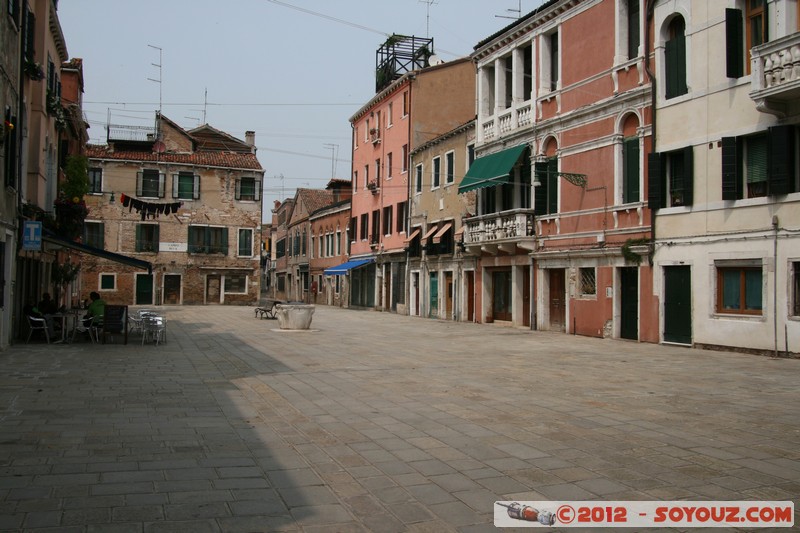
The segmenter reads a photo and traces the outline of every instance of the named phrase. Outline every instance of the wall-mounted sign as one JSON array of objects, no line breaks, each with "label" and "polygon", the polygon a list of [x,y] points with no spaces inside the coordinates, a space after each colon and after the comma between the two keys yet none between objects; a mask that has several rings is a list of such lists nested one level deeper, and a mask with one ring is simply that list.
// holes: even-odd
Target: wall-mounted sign
[{"label": "wall-mounted sign", "polygon": [[23,221],[22,250],[41,251],[42,245],[42,222],[38,221]]},{"label": "wall-mounted sign", "polygon": [[159,242],[159,252],[188,252],[188,243],[174,242]]}]

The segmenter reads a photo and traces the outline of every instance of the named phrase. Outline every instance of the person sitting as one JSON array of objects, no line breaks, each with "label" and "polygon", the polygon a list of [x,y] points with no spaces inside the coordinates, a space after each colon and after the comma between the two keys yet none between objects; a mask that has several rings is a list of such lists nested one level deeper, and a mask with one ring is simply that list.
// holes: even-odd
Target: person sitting
[{"label": "person sitting", "polygon": [[84,317],[84,324],[83,329],[79,328],[79,330],[85,331],[90,326],[96,327],[102,325],[102,324],[106,302],[100,297],[99,293],[92,291],[90,294],[90,298],[91,302],[88,306],[86,315]]},{"label": "person sitting", "polygon": [[42,299],[37,306],[40,313],[46,315],[50,315],[54,314],[58,312],[56,301],[52,300],[49,293],[45,292],[42,296]]},{"label": "person sitting", "polygon": [[[31,301],[23,307],[23,312],[29,317],[44,319],[48,332],[49,337],[56,337],[54,323],[52,315],[53,311],[46,307],[49,311],[47,312],[42,311],[41,304],[37,305],[33,305]],[[43,302],[45,301],[45,297],[49,300],[49,294],[44,292],[43,298]]]}]

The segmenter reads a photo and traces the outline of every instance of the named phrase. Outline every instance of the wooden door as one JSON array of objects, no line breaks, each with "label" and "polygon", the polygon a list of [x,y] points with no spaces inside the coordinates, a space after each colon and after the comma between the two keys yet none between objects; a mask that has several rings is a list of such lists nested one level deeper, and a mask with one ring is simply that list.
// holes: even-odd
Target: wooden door
[{"label": "wooden door", "polygon": [[664,268],[664,280],[665,284],[664,295],[664,341],[685,344],[692,344],[692,332],[691,281],[691,271],[689,266],[670,266]]},{"label": "wooden door", "polygon": [[492,272],[493,288],[493,320],[512,321],[512,311],[511,306],[512,294],[511,269],[506,270],[500,270]]},{"label": "wooden door", "polygon": [[566,295],[565,288],[565,271],[562,269],[549,269],[549,303],[550,329],[556,331],[565,331],[565,326],[566,322],[565,315],[565,299]]},{"label": "wooden door", "polygon": [[220,304],[220,297],[221,279],[219,275],[209,275],[206,280],[206,304]]},{"label": "wooden door", "polygon": [[638,340],[638,306],[639,302],[638,279],[638,267],[625,267],[620,269],[620,337],[625,339]]},{"label": "wooden door", "polygon": [[438,272],[430,273],[429,284],[429,318],[438,318]]},{"label": "wooden door", "polygon": [[469,322],[474,322],[475,318],[475,303],[474,299],[475,287],[475,275],[474,271],[465,271],[466,279],[466,320]]},{"label": "wooden door", "polygon": [[153,276],[150,274],[137,274],[136,277],[135,302],[136,305],[153,305]]},{"label": "wooden door", "polygon": [[453,318],[453,272],[445,272],[445,310],[446,314],[445,318],[449,320]]}]

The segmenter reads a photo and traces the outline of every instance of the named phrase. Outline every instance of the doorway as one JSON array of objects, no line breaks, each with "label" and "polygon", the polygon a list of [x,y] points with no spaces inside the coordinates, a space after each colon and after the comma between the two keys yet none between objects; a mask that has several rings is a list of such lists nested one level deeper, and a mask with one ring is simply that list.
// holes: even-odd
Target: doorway
[{"label": "doorway", "polygon": [[220,299],[221,277],[218,275],[208,275],[206,279],[206,304],[220,304]]},{"label": "doorway", "polygon": [[449,320],[453,319],[453,272],[445,272],[445,319]]},{"label": "doorway", "polygon": [[683,344],[692,344],[691,274],[690,266],[670,266],[664,268],[664,341]]},{"label": "doorway", "polygon": [[438,272],[431,272],[429,280],[429,318],[438,318]]},{"label": "doorway", "polygon": [[492,272],[493,290],[493,320],[512,321],[512,311],[511,306],[512,294],[511,269],[501,270]]},{"label": "doorway", "polygon": [[565,273],[564,269],[549,269],[549,303],[550,329],[554,331],[565,331],[566,318],[565,307]]},{"label": "doorway", "polygon": [[475,322],[475,299],[474,295],[475,291],[475,271],[466,271],[465,274],[466,279],[465,283],[466,297],[466,321],[471,322]]},{"label": "doorway", "polygon": [[137,274],[135,284],[135,305],[153,305],[153,274]]},{"label": "doorway", "polygon": [[169,305],[177,305],[181,303],[181,275],[171,274],[164,274],[164,299],[163,303]]},{"label": "doorway", "polygon": [[638,267],[624,267],[620,269],[620,337],[625,339],[638,340],[638,305],[639,301],[638,282]]}]

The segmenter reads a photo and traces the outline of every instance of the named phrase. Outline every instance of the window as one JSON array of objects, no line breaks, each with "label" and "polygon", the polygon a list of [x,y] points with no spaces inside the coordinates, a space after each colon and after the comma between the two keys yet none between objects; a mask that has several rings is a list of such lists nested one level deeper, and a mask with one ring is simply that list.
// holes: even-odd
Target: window
[{"label": "window", "polygon": [[403,117],[404,117],[408,115],[409,106],[408,95],[408,91],[404,91],[402,96],[403,100],[402,104],[403,108]]},{"label": "window", "polygon": [[554,157],[542,162],[537,162],[534,164],[535,182],[539,184],[535,187],[534,206],[534,211],[536,215],[543,215],[554,214],[558,212],[558,158]]},{"label": "window", "polygon": [[20,0],[8,0],[8,15],[12,20],[16,28],[20,28]]},{"label": "window", "polygon": [[284,238],[279,240],[278,240],[276,244],[276,259],[284,257],[286,254],[286,239]]},{"label": "window", "polygon": [[159,224],[137,224],[135,229],[136,249],[137,252],[159,252]]},{"label": "window", "polygon": [[792,277],[792,303],[791,316],[800,316],[800,262],[796,262],[791,263]]},{"label": "window", "polygon": [[356,192],[357,192],[358,188],[358,172],[356,169],[353,173],[353,191]]},{"label": "window", "polygon": [[391,179],[393,174],[393,155],[390,151],[387,155],[387,164],[386,169],[387,179]]},{"label": "window", "polygon": [[83,243],[89,246],[100,249],[104,249],[104,224],[100,222],[92,222],[86,221],[84,224],[84,232]]},{"label": "window", "polygon": [[227,228],[223,227],[197,226],[189,226],[188,235],[188,253],[211,254],[220,254],[227,255],[228,247]]},{"label": "window", "polygon": [[686,206],[693,205],[693,150],[691,146],[683,149],[671,152],[649,154],[648,159],[649,174],[648,197],[648,205],[650,209],[657,209],[667,207]]},{"label": "window", "polygon": [[393,206],[387,206],[383,208],[383,234],[389,236],[392,232],[392,224]]},{"label": "window", "polygon": [[533,48],[532,44],[529,44],[522,49],[523,73],[523,100],[527,101],[533,98],[533,61],[532,56]]},{"label": "window", "polygon": [[365,164],[364,169],[364,188],[367,188],[369,184],[369,166]]},{"label": "window", "polygon": [[138,197],[157,198],[164,198],[164,191],[165,175],[154,169],[145,169],[137,173],[137,189],[136,193]]},{"label": "window", "polygon": [[381,160],[376,158],[375,163],[375,178],[376,186],[380,186],[381,184]]},{"label": "window", "polygon": [[402,159],[401,163],[402,173],[407,173],[408,171],[408,145],[404,144],[402,148]]},{"label": "window", "polygon": [[774,126],[763,133],[739,137],[726,137],[721,139],[722,155],[722,200],[730,200],[787,194],[800,190],[797,171],[796,127],[792,126]]},{"label": "window", "polygon": [[415,181],[415,193],[420,194],[422,190],[423,165],[420,164],[416,166]]},{"label": "window", "polygon": [[228,274],[223,278],[225,279],[224,286],[224,292],[227,294],[247,294],[247,276],[243,274]]},{"label": "window", "polygon": [[302,256],[306,256],[307,250],[307,233],[305,228],[304,227],[302,231],[301,244],[301,254]]},{"label": "window", "polygon": [[[725,8],[726,55],[726,76],[732,78],[738,78],[744,75],[744,69],[745,47],[743,33],[743,24],[742,11],[738,9]],[[750,73],[749,58],[749,47],[747,53],[748,61],[747,72]]]},{"label": "window", "polygon": [[99,276],[99,291],[112,291],[116,290],[116,274],[102,273]]},{"label": "window", "polygon": [[559,33],[556,31],[548,36],[548,40],[549,78],[550,82],[549,89],[554,92],[558,87],[559,77]]},{"label": "window", "polygon": [[746,24],[745,32],[746,36],[746,45],[747,51],[768,41],[766,9],[766,0],[746,0],[746,8],[745,10]]},{"label": "window", "polygon": [[253,253],[253,230],[251,229],[243,228],[238,230],[238,256],[243,257],[252,257]]},{"label": "window", "polygon": [[440,188],[441,170],[441,157],[435,157],[432,161],[432,189]]},{"label": "window", "polygon": [[639,53],[640,35],[640,0],[626,0],[627,6],[627,56],[629,60],[638,57]]},{"label": "window", "polygon": [[594,267],[588,268],[579,268],[579,274],[578,278],[579,286],[579,294],[582,296],[596,296],[597,293],[596,288],[596,271]]},{"label": "window", "polygon": [[717,266],[717,312],[727,314],[762,315],[762,266]]},{"label": "window", "polygon": [[370,243],[373,244],[378,243],[380,239],[379,238],[381,226],[380,225],[380,210],[372,210],[372,223]]},{"label": "window", "polygon": [[389,101],[388,105],[387,116],[387,128],[392,126],[393,124],[393,103]]},{"label": "window", "polygon": [[178,199],[195,200],[200,198],[200,176],[190,172],[180,172],[173,175],[172,197]]},{"label": "window", "polygon": [[360,239],[364,241],[368,240],[368,213],[363,213],[360,217]]},{"label": "window", "polygon": [[502,59],[503,68],[504,102],[503,109],[507,109],[512,106],[513,98],[513,55],[509,55]]},{"label": "window", "polygon": [[666,98],[668,99],[688,93],[687,80],[687,64],[685,34],[685,24],[684,19],[680,16],[675,16],[668,27],[669,37],[665,44],[666,91]]},{"label": "window", "polygon": [[89,168],[88,171],[89,188],[88,193],[93,194],[98,194],[102,193],[102,168]]},{"label": "window", "polygon": [[396,232],[399,233],[403,232],[405,228],[406,208],[406,202],[400,202],[397,204],[396,223]]},{"label": "window", "polygon": [[335,250],[334,252],[336,256],[342,255],[341,254],[341,241],[342,237],[341,230],[337,230],[335,236]]},{"label": "window", "polygon": [[243,177],[236,180],[235,199],[243,201],[260,201],[261,197],[261,180],[253,177]]},{"label": "window", "polygon": [[475,161],[475,144],[471,144],[467,146],[467,161],[466,168],[469,169],[474,161]]},{"label": "window", "polygon": [[445,183],[450,184],[454,183],[454,177],[455,173],[454,164],[454,152],[451,151],[445,154]]},{"label": "window", "polygon": [[640,174],[639,151],[639,140],[637,136],[623,140],[622,149],[622,161],[623,165],[622,172],[622,203],[640,202]]}]

